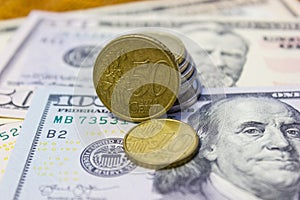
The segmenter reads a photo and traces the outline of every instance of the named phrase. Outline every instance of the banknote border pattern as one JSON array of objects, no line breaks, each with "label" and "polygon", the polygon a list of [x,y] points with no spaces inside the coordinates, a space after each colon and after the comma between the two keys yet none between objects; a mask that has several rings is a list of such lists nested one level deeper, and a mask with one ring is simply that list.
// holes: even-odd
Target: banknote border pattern
[{"label": "banknote border pattern", "polygon": [[[37,149],[37,146],[41,137],[45,122],[50,108],[53,103],[53,102],[57,101],[57,97],[62,95],[60,94],[50,94],[48,97],[47,102],[42,114],[36,132],[35,130],[35,135],[32,143],[25,163],[22,172],[22,174],[18,181],[16,190],[15,191],[13,200],[14,199],[19,199],[21,195],[22,190],[25,183],[27,174],[31,165],[32,161]],[[128,163],[128,164],[121,169],[117,169],[118,171],[122,171],[123,169],[123,174],[112,175],[110,175],[115,177],[115,176],[127,174],[128,173],[137,167],[136,165],[131,162]],[[85,149],[84,149],[82,153],[86,151],[87,148],[96,143],[100,143],[99,142],[98,140],[90,145]],[[110,139],[117,140],[122,138],[107,138],[105,140]],[[90,172],[90,174],[94,175],[96,174],[94,174]],[[104,176],[98,176],[101,177],[106,177]],[[84,170],[87,170],[84,168],[83,166]]]},{"label": "banknote border pattern", "polygon": [[48,98],[47,103],[44,110],[40,121],[34,138],[30,148],[30,150],[25,163],[24,167],[22,171],[22,174],[19,180],[18,185],[16,189],[16,191],[14,195],[14,199],[18,199],[20,196],[22,188],[25,182],[26,177],[33,158],[37,148],[38,142],[42,134],[42,129],[43,129],[46,118],[52,102],[52,101],[56,99],[52,97],[58,95],[50,95]]}]

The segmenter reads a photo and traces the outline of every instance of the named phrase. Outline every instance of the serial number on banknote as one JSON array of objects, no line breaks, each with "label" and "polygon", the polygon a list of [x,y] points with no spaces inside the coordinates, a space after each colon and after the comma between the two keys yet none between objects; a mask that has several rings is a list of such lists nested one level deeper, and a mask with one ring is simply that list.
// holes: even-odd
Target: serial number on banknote
[{"label": "serial number on banknote", "polygon": [[[105,125],[109,124],[114,125],[128,125],[128,122],[124,120],[117,118],[113,116],[106,116],[108,115],[102,116],[86,116],[80,115],[82,116],[77,116],[65,115],[67,116],[61,115],[56,115],[54,118],[53,123],[56,124],[72,124],[74,123],[82,125],[94,124]],[[177,117],[175,116],[168,115],[167,118],[171,119],[175,119]]]},{"label": "serial number on banknote", "polygon": [[83,124],[94,124],[105,125],[109,124],[114,125],[127,125],[128,123],[128,122],[114,117],[104,116],[97,116],[99,117],[93,116],[70,116],[56,115],[54,118],[53,123],[56,124],[70,124],[74,123]]}]

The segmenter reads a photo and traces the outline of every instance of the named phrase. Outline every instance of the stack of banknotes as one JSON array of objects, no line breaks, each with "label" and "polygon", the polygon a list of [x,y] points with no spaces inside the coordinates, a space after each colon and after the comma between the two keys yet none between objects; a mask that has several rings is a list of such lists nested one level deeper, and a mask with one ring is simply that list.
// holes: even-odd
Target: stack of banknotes
[{"label": "stack of banknotes", "polygon": [[[300,65],[300,3],[296,0],[230,0],[218,1],[196,0],[182,1],[156,0],[62,13],[34,11],[27,18],[0,22],[0,199],[95,199],[99,200],[120,199],[150,199],[267,200],[271,199],[296,200],[300,199]],[[153,170],[137,166],[126,157],[123,147],[123,137],[137,124],[120,119],[111,113],[100,101],[93,86],[92,73],[95,60],[105,44],[113,38],[142,28],[146,30],[169,30],[179,35],[193,60],[202,88],[201,94],[194,104],[181,111],[171,113],[164,117],[180,120],[189,124],[195,129],[199,137],[199,146],[196,154],[189,162],[174,168]]]}]

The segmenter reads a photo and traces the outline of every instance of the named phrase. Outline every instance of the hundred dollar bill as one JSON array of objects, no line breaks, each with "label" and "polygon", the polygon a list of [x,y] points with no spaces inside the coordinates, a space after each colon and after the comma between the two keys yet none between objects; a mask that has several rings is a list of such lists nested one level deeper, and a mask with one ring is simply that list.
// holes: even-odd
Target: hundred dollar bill
[{"label": "hundred dollar bill", "polygon": [[[85,14],[125,15],[158,15],[156,14],[171,15],[185,14],[196,15],[235,15],[242,16],[265,17],[275,17],[279,15],[282,17],[295,17],[299,16],[299,3],[293,0],[263,0],[265,1],[257,0],[237,0],[215,1],[192,0],[188,2],[176,1],[160,1],[157,0],[153,1],[149,1],[126,3],[119,5],[107,6],[76,11],[70,11],[65,13],[79,14],[87,15]],[[25,19],[26,18],[16,18],[18,19],[2,20],[0,22],[0,53],[9,39]]]},{"label": "hundred dollar bill", "polygon": [[[287,17],[295,17],[300,16],[299,3],[292,0],[266,0],[262,1],[258,0],[242,0],[212,1],[194,0],[189,2],[175,1],[150,1],[129,3],[125,4],[101,7],[76,11],[70,11],[65,13],[79,14],[80,13],[86,15],[86,14],[125,15],[158,15],[156,14],[171,15],[185,14],[194,15],[234,15],[243,16],[266,17],[275,17],[279,15]],[[19,19],[3,20],[0,23],[0,52],[5,46],[9,39],[25,19],[26,18],[17,18]]]},{"label": "hundred dollar bill", "polygon": [[289,195],[290,199],[297,198],[299,193],[300,161],[299,153],[300,123],[299,104],[300,93],[299,88],[237,88],[225,88],[223,92],[205,89],[197,104],[183,112],[167,116],[189,123],[196,129],[201,141],[198,154],[189,162],[177,168],[156,171],[138,167],[126,157],[123,147],[123,137],[135,124],[118,119],[107,110],[98,99],[93,90],[74,88],[48,87],[39,89],[36,93],[21,132],[10,159],[1,184],[0,189],[3,199],[118,199],[124,197],[131,199],[280,199],[285,195]]},{"label": "hundred dollar bill", "polygon": [[[90,9],[86,9],[78,11],[70,11],[65,13],[79,14],[79,13],[84,15],[89,14],[111,14],[130,15],[129,11],[135,15],[140,12],[146,15],[149,13],[139,9],[144,8],[142,7],[149,9],[151,4],[153,8],[152,11],[156,13],[162,13],[160,12],[155,12],[156,8],[155,6],[159,6],[160,5],[165,4],[165,1],[149,1],[145,4],[139,2],[137,3],[125,4],[117,5],[101,7]],[[0,22],[0,53],[2,50],[6,45],[10,38],[25,19],[26,18],[16,18],[18,19],[2,20]],[[218,6],[215,7],[215,9],[211,6],[216,3],[206,3],[194,1],[193,6],[200,4],[202,11],[205,4],[208,13],[216,10]],[[164,8],[164,14],[171,14],[166,10],[171,10],[176,7],[181,6],[182,2],[172,2],[173,5],[171,6],[169,4],[170,2],[166,5],[170,6]],[[237,4],[230,1],[230,5],[228,2],[226,7],[231,7]],[[189,4],[186,5],[189,6]]]},{"label": "hundred dollar bill", "polygon": [[227,15],[232,15],[271,18],[278,18],[278,16],[293,17],[299,16],[299,7],[296,0],[223,0],[213,1],[199,0],[181,1],[177,0],[173,1],[159,0],[154,1],[132,2],[120,5],[111,6],[98,8],[93,8],[82,11],[74,11],[78,13],[86,14],[86,10],[90,13],[96,14],[129,15],[146,15],[150,16],[159,15]]},{"label": "hundred dollar bill", "polygon": [[299,50],[299,20],[282,20],[278,21],[246,19],[220,18],[211,19],[198,17],[189,18],[181,17],[150,17],[122,17],[122,18],[110,16],[95,17],[53,14],[37,13],[32,15],[16,36],[14,44],[11,45],[7,54],[3,54],[0,63],[0,80],[3,85],[38,85],[86,86],[92,87],[91,77],[94,60],[105,43],[119,34],[143,30],[157,30],[162,29],[178,35],[183,40],[191,54],[198,68],[198,72],[202,79],[203,85],[207,87],[234,86],[264,86],[288,84],[299,84],[298,56]]}]

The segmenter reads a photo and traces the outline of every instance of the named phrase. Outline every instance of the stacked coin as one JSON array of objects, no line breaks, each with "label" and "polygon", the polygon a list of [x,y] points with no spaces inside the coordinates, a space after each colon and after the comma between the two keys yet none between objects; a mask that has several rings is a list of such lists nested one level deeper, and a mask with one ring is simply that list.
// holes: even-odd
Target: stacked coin
[{"label": "stacked coin", "polygon": [[168,112],[171,113],[186,109],[195,103],[201,91],[201,86],[199,76],[197,76],[197,71],[196,66],[191,56],[188,52],[183,43],[179,38],[169,33],[165,32],[144,32],[141,34],[144,34],[154,38],[161,42],[170,49],[170,50],[175,57],[176,63],[181,74],[181,83],[179,92],[176,101],[173,105]]},{"label": "stacked coin", "polygon": [[164,44],[152,37],[141,34],[127,34],[119,37],[111,41],[102,49],[97,58],[94,66],[93,75],[94,86],[98,96],[104,105],[113,113],[119,117],[128,121],[138,122],[153,118],[158,117],[166,113],[173,105],[179,93],[180,79],[180,73],[176,62],[174,56],[171,52]]},{"label": "stacked coin", "polygon": [[181,40],[171,34],[164,32],[144,32],[139,33],[123,35],[111,41],[102,49],[97,58],[94,66],[93,77],[94,84],[97,94],[104,105],[117,116],[128,121],[140,122],[163,115],[167,112],[176,112],[186,108],[195,103],[201,90],[201,85],[197,75],[195,64]]},{"label": "stacked coin", "polygon": [[143,167],[155,169],[174,167],[181,165],[189,161],[196,154],[199,143],[198,137],[194,129],[189,125],[178,120],[164,119],[154,119],[143,122],[136,126],[127,133],[124,139],[124,147],[126,154],[130,160]]}]

